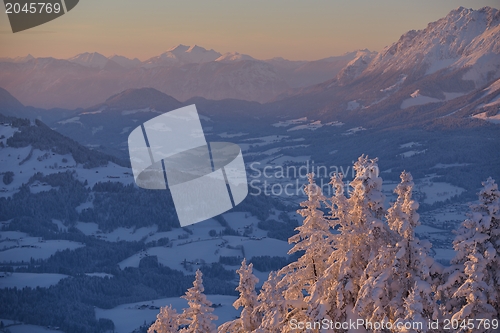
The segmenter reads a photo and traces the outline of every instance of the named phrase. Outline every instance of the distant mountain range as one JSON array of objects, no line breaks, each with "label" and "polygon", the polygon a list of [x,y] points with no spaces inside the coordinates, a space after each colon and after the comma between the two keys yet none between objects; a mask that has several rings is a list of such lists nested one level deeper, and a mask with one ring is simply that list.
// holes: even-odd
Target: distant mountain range
[{"label": "distant mountain range", "polygon": [[[361,50],[315,61],[292,61],[281,58],[258,60],[248,55],[233,53],[224,54],[198,46],[179,45],[158,56],[142,61],[117,55],[108,58],[98,53],[84,53],[68,59],[35,58],[30,55],[11,59],[0,59],[0,86],[12,93],[25,105],[47,108],[87,108],[102,102],[110,96],[128,89],[151,87],[182,101],[195,97],[217,100],[236,99],[265,103],[282,100],[292,97],[294,107],[307,108],[320,106],[324,110],[362,110],[394,107],[393,102],[404,109],[429,102],[444,102],[486,86],[500,77],[500,15],[497,9],[487,7],[477,10],[460,7],[452,11],[445,17],[418,31],[413,30],[403,34],[399,40],[378,53],[367,50]],[[414,94],[418,89],[418,97],[406,102]],[[306,99],[305,104],[296,102],[296,98]]]},{"label": "distant mountain range", "polygon": [[[107,58],[97,53],[85,53],[67,60],[26,57],[0,61],[0,85],[8,91],[0,90],[0,110],[7,114],[30,117],[35,114],[48,124],[75,116],[85,119],[91,114],[98,118],[115,110],[128,113],[163,112],[188,104],[195,103],[208,107],[212,113],[241,113],[249,118],[258,117],[289,118],[307,116],[312,119],[350,123],[367,127],[434,126],[476,126],[500,123],[500,10],[488,7],[476,10],[460,7],[421,31],[408,31],[396,42],[379,53],[362,50],[316,61],[291,61],[281,58],[262,61],[237,53],[223,54],[197,46],[180,45],[144,62],[119,56]],[[72,111],[55,109],[40,112],[25,107],[8,92],[12,93],[24,104],[46,107],[60,105],[70,109],[83,105],[86,109]],[[80,121],[87,129],[101,126],[96,118],[93,125]],[[121,131],[130,125],[121,123],[116,125]],[[268,100],[265,104],[254,103]]]},{"label": "distant mountain range", "polygon": [[490,121],[494,122],[498,112],[500,90],[497,81],[500,76],[500,10],[488,7],[476,10],[461,7],[450,12],[446,17],[431,23],[423,30],[407,32],[395,43],[385,48],[370,61],[364,61],[362,57],[353,61],[333,79],[320,84],[304,88],[287,98],[273,104],[286,111],[291,116],[313,114],[342,121],[357,118],[369,125],[392,125],[396,123],[417,124],[434,121],[438,117],[457,114],[472,116],[486,111]]},{"label": "distant mountain range", "polygon": [[[359,52],[351,52],[341,56],[312,61],[291,61],[280,58],[261,60],[237,52],[224,54],[198,46],[178,45],[162,54],[144,61],[115,55],[108,58],[98,53],[83,53],[69,59],[35,58],[30,55],[13,59],[0,58],[0,86],[9,91],[26,105],[47,108],[58,107],[72,109],[80,107],[90,107],[101,102],[111,95],[132,88],[152,87],[174,97],[179,100],[186,100],[196,96],[217,100],[229,98],[263,102],[271,101],[294,89],[320,83],[333,78],[348,64],[358,56]],[[373,57],[376,53],[360,51]]]}]

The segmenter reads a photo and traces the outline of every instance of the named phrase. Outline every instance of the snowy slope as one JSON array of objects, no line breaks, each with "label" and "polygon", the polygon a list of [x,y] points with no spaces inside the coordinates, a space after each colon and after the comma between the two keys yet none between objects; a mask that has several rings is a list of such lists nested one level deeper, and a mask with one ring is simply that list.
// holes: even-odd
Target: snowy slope
[{"label": "snowy slope", "polygon": [[9,274],[1,273],[6,275],[0,279],[0,288],[15,288],[22,289],[25,287],[35,288],[38,287],[46,288],[56,284],[62,279],[69,276],[61,274],[45,273],[13,273]]},{"label": "snowy slope", "polygon": [[180,44],[160,55],[149,59],[144,62],[143,66],[147,68],[151,68],[159,66],[168,66],[175,65],[196,63],[198,64],[206,62],[214,61],[223,55],[213,50],[208,50],[202,47],[196,45],[192,46],[187,46]]},{"label": "snowy slope", "polygon": [[229,62],[247,60],[255,60],[254,58],[250,56],[245,54],[241,54],[237,52],[229,52],[222,55],[214,61],[223,62]]},{"label": "snowy slope", "polygon": [[232,52],[224,54],[195,45],[190,47],[181,44],[143,62],[138,60],[116,55],[108,58],[98,53],[83,53],[69,59],[63,60],[51,58],[27,58],[14,64],[15,59],[0,59],[0,86],[17,96],[21,96],[24,104],[47,108],[58,107],[72,109],[80,107],[86,108],[99,103],[112,95],[131,88],[153,87],[180,100],[185,100],[198,96],[216,100],[230,98],[262,102],[267,102],[288,94],[291,88],[306,87],[332,79],[350,62],[359,59],[350,65],[358,71],[365,66],[358,63],[368,61],[365,56],[360,56],[360,52],[371,53],[367,50],[350,52],[343,55],[312,61],[291,61],[280,58],[268,60],[259,60],[248,55]]},{"label": "snowy slope", "polygon": [[368,50],[361,50],[356,52],[355,58],[348,63],[340,72],[337,77],[340,82],[345,83],[350,81],[356,78],[367,68],[369,64],[372,60],[377,54],[377,52],[372,52]]},{"label": "snowy slope", "polygon": [[114,55],[110,57],[109,58],[109,59],[126,68],[134,68],[140,66],[142,63],[139,59],[135,58],[134,59],[130,59],[126,57],[118,55]]},{"label": "snowy slope", "polygon": [[109,59],[100,53],[94,52],[93,53],[85,52],[86,53],[79,54],[73,57],[68,59],[71,63],[72,62],[88,67],[96,67],[101,69],[105,66]]},{"label": "snowy slope", "polygon": [[[28,184],[29,179],[39,171],[46,175],[56,173],[68,171],[75,171],[78,179],[84,182],[86,179],[90,187],[98,182],[117,181],[126,184],[133,183],[133,178],[129,168],[118,165],[110,160],[103,165],[90,168],[84,167],[83,163],[78,163],[71,153],[63,154],[57,153],[57,146],[52,149],[39,149],[30,144],[23,147],[15,146],[9,146],[8,140],[21,131],[26,131],[30,128],[26,128],[21,129],[14,127],[9,123],[0,124],[0,160],[0,174],[10,171],[14,173],[12,182],[5,184],[4,182],[0,183],[0,197],[12,197],[13,194],[18,192],[23,184]],[[43,125],[30,124],[31,129],[38,130],[47,135],[53,134],[52,139],[56,140],[59,139],[55,144],[65,145],[66,149],[83,152],[92,155],[97,156],[101,153],[95,153],[82,147],[78,147],[78,144],[54,132]],[[33,193],[50,190],[53,187],[37,182],[30,184],[30,191]]]},{"label": "snowy slope", "polygon": [[417,31],[413,30],[402,35],[399,41],[386,48],[376,56],[367,68],[366,73],[375,72],[408,71],[425,70],[425,75],[432,74],[444,68],[457,69],[469,67],[463,79],[468,80],[473,80],[477,88],[486,83],[493,77],[498,77],[500,73],[498,66],[500,62],[500,14],[497,9],[486,7],[479,10],[474,10],[460,7],[450,12],[446,17],[431,23],[425,29]]},{"label": "snowy slope", "polygon": [[[157,308],[170,305],[180,313],[183,309],[187,307],[187,301],[181,298],[165,298],[135,303],[123,304],[111,309],[105,309],[95,308],[96,319],[103,318],[110,319],[115,323],[115,333],[128,333],[144,324],[144,322],[149,323],[154,321],[159,311]],[[221,304],[220,307],[215,308],[214,313],[219,319],[215,321],[217,325],[233,319],[240,313],[231,306],[237,297],[222,295],[207,295],[207,298],[214,304]]]}]

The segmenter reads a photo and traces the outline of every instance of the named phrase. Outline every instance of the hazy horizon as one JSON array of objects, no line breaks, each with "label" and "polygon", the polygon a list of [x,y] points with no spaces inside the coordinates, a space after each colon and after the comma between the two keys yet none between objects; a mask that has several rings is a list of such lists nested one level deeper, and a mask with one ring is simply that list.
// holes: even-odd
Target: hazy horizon
[{"label": "hazy horizon", "polygon": [[407,31],[424,29],[428,23],[439,19],[460,6],[477,9],[487,6],[498,8],[498,2],[493,0],[472,1],[468,0],[455,1],[451,0],[436,2],[428,0],[415,3],[387,0],[375,3],[365,0],[343,3],[321,0],[314,2],[314,6],[300,1],[254,1],[250,3],[232,2],[228,0],[207,3],[200,1],[185,3],[167,3],[159,0],[140,2],[131,0],[109,1],[86,0],[80,2],[75,9],[63,16],[46,24],[15,34],[11,32],[6,13],[0,16],[0,57],[13,57],[31,55],[38,57],[68,58],[84,52],[98,52],[108,57],[115,54],[143,60],[156,56],[179,44],[197,45],[223,53],[237,52],[261,59],[280,57],[292,60],[316,60],[361,49],[379,51],[396,41]]}]

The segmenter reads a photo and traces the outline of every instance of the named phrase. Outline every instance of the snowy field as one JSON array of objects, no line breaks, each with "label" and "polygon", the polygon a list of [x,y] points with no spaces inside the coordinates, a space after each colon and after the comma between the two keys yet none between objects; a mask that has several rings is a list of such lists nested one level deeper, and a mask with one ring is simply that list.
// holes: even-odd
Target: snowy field
[{"label": "snowy field", "polygon": [[[178,313],[184,308],[188,308],[187,301],[181,298],[174,297],[141,302],[135,303],[123,304],[111,309],[105,309],[95,308],[96,319],[103,318],[107,318],[113,321],[115,325],[115,333],[129,333],[142,325],[146,322],[148,324],[155,320],[158,313],[160,307],[171,305],[176,309]],[[233,296],[217,295],[207,295],[207,298],[214,304],[221,304],[220,307],[215,308],[214,313],[219,318],[214,322],[218,325],[224,322],[235,319],[239,315],[239,311],[233,308],[232,304],[237,298]]]},{"label": "snowy field", "polygon": [[100,272],[97,272],[93,273],[85,273],[85,275],[92,277],[107,278],[111,278],[115,277],[111,274],[104,273]]},{"label": "snowy field", "polygon": [[398,147],[403,148],[409,148],[421,146],[422,145],[418,142],[412,142],[414,141],[406,143],[404,144],[402,144]]},{"label": "snowy field", "polygon": [[278,142],[282,142],[285,139],[289,138],[289,136],[277,135],[270,135],[272,136],[268,136],[252,138],[245,139],[238,143],[242,151],[246,151],[251,147],[249,146],[258,147],[263,146]]},{"label": "snowy field", "polygon": [[217,233],[225,229],[218,222],[212,219],[187,227],[190,233],[181,228],[166,232],[154,233],[147,238],[146,242],[166,238],[170,239],[170,245],[153,247],[135,254],[119,263],[121,269],[128,267],[138,267],[141,259],[150,256],[156,256],[160,264],[192,274],[192,270],[187,270],[182,266],[185,259],[193,269],[203,263],[208,264],[218,262],[220,256],[231,256],[251,258],[257,256],[286,256],[291,246],[286,242],[266,237],[267,231],[257,228],[258,219],[250,214],[242,212],[233,212],[222,214],[229,226],[242,235],[246,232],[248,236],[232,236],[212,237],[208,234],[212,229]]},{"label": "snowy field", "polygon": [[62,279],[69,276],[61,274],[43,273],[0,273],[6,275],[0,278],[0,289],[5,288],[16,288],[21,289],[25,287],[35,288],[38,287],[46,288],[56,284]]},{"label": "snowy field", "polygon": [[457,167],[467,166],[471,164],[467,163],[457,163],[445,164],[439,163],[432,167],[432,169],[443,169]]},{"label": "snowy field", "polygon": [[230,133],[224,132],[217,135],[221,137],[222,138],[231,138],[243,136],[250,134],[248,133],[239,132],[237,133]]},{"label": "snowy field", "polygon": [[401,109],[405,109],[413,106],[422,105],[430,103],[435,103],[444,102],[459,97],[463,95],[463,93],[444,93],[445,95],[445,99],[443,99],[443,100],[427,96],[421,95],[419,90],[416,90],[415,92],[411,94],[411,98],[406,99],[402,102],[401,107]]},{"label": "snowy field", "polygon": [[283,165],[288,162],[295,163],[305,163],[305,162],[310,160],[311,156],[289,156],[283,155],[269,160],[269,164],[279,165]]},{"label": "snowy field", "polygon": [[[155,225],[147,227],[142,227],[137,229],[120,227],[110,232],[102,232],[97,224],[93,222],[76,222],[76,228],[86,235],[95,237],[109,242],[126,241],[139,241],[143,239],[147,242],[156,241],[163,238],[167,238],[175,244],[185,243],[187,239],[178,239],[186,236],[190,242],[202,240],[205,241],[213,238],[209,236],[209,231],[214,230],[218,233],[225,229],[215,219],[209,219],[188,227],[192,234],[188,233],[182,228],[177,228],[167,232],[158,232],[158,227]],[[261,230],[257,228],[258,219],[250,214],[242,212],[225,213],[223,215],[231,228],[243,234],[246,227],[252,226],[253,231],[251,235],[257,237],[262,237],[266,235],[266,231]],[[19,233],[25,236],[25,234]]]},{"label": "snowy field", "polygon": [[416,191],[424,193],[427,197],[422,201],[427,204],[432,204],[439,201],[445,201],[450,198],[460,195],[465,189],[452,185],[448,183],[440,182],[431,182],[425,181],[422,183],[417,184],[415,189]]},{"label": "snowy field", "polygon": [[45,327],[33,325],[12,325],[14,326],[9,326],[8,328],[11,333],[64,333],[63,331],[59,330],[50,329]]},{"label": "snowy field", "polygon": [[291,119],[293,120],[280,121],[277,123],[272,124],[272,126],[277,127],[286,127],[294,125],[301,124],[307,121],[308,120],[307,117],[301,117],[303,118]]},{"label": "snowy field", "polygon": [[335,121],[334,122],[324,123],[324,124],[319,120],[317,121],[312,121],[309,123],[295,126],[287,130],[287,131],[308,130],[314,131],[324,126],[340,126],[345,125],[341,122]]},{"label": "snowy field", "polygon": [[32,259],[46,259],[58,251],[68,249],[73,250],[83,246],[84,244],[66,240],[44,240],[39,237],[30,237],[24,233],[13,231],[0,231],[0,238],[0,262],[6,263],[13,262],[28,262]]},{"label": "snowy field", "polygon": [[367,128],[359,127],[354,127],[356,128],[352,128],[348,130],[341,134],[344,135],[352,135],[361,131],[367,130],[365,129]]},{"label": "snowy field", "polygon": [[213,238],[188,238],[182,243],[176,242],[170,247],[153,247],[135,254],[119,263],[121,269],[128,267],[138,267],[141,259],[150,256],[157,256],[159,264],[183,271],[186,273],[192,273],[191,269],[186,271],[183,267],[184,260],[195,269],[198,266],[204,263],[208,264],[218,262],[220,256],[226,256],[245,257],[249,259],[256,256],[286,256],[290,246],[287,242],[271,238],[265,238],[261,239],[241,236],[224,236]]},{"label": "snowy field", "polygon": [[76,228],[86,235],[89,236],[94,236],[100,239],[111,242],[126,241],[139,241],[148,237],[155,233],[158,229],[156,225],[148,227],[142,227],[137,229],[133,228],[127,228],[121,227],[116,229],[111,232],[105,233],[101,231],[96,223],[92,222],[76,222]]},{"label": "snowy field", "polygon": [[[93,186],[98,182],[118,181],[127,185],[133,183],[133,177],[130,172],[129,168],[122,167],[110,162],[105,166],[89,169],[85,169],[81,164],[77,164],[70,154],[60,155],[49,152],[38,150],[29,146],[22,148],[17,148],[7,147],[2,149],[0,155],[0,163],[2,166],[2,171],[13,171],[14,175],[12,183],[6,185],[2,182],[0,189],[0,197],[9,197],[18,192],[20,186],[28,181],[36,172],[41,172],[45,175],[73,170],[77,172],[77,178],[83,182],[87,179],[89,188]],[[30,191],[33,193],[50,190],[52,187],[46,184],[40,183],[35,183],[30,186]],[[26,161],[20,165],[19,165],[22,161]]]},{"label": "snowy field", "polygon": [[[28,183],[29,179],[37,172],[41,172],[45,175],[73,170],[78,174],[77,178],[83,182],[87,179],[89,188],[93,186],[98,182],[118,181],[126,185],[135,182],[129,168],[119,166],[111,162],[104,166],[90,169],[86,169],[80,164],[76,163],[71,154],[60,155],[49,151],[43,151],[35,149],[31,145],[21,148],[15,148],[7,146],[0,150],[0,163],[2,172],[9,171],[14,172],[13,182],[7,185],[0,183],[0,197],[9,197],[18,192],[19,188],[22,184]],[[6,136],[0,141],[6,145],[6,140],[18,130],[10,126],[0,125],[0,136]],[[47,184],[36,182],[30,186],[31,193],[38,193],[44,191],[48,191],[53,188]]]},{"label": "snowy field", "polygon": [[411,150],[400,154],[397,156],[400,156],[404,158],[407,158],[422,154],[424,154],[426,151],[426,149],[422,150]]},{"label": "snowy field", "polygon": [[357,102],[357,100],[352,100],[354,101],[349,101],[347,104],[347,109],[345,110],[350,111],[355,110],[359,108],[361,106],[360,103]]},{"label": "snowy field", "polygon": [[[500,124],[500,112],[493,116],[487,116],[487,113],[485,112],[481,113],[480,113],[473,116],[474,118],[483,120],[496,124]],[[497,104],[500,103],[500,98]],[[490,105],[486,105],[484,106],[488,106]]]},{"label": "snowy field", "polygon": [[306,148],[310,145],[293,145],[295,146],[290,146],[278,147],[270,149],[258,154],[268,155],[272,155],[280,152],[284,150],[294,149],[299,148]]},{"label": "snowy field", "polygon": [[66,232],[68,229],[68,227],[63,224],[62,221],[54,219],[52,219],[52,223],[54,223],[58,228],[61,232]]}]

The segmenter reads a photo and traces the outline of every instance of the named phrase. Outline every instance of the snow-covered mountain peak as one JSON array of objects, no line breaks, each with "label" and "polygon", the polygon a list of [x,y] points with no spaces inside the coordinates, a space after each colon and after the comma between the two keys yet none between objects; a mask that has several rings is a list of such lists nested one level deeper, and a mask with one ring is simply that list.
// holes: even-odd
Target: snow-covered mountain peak
[{"label": "snow-covered mountain peak", "polygon": [[80,64],[81,65],[88,67],[95,67],[102,68],[105,66],[109,59],[107,58],[103,55],[99,53],[95,52],[89,53],[90,52],[85,52],[68,59],[68,61]]},{"label": "snow-covered mountain peak", "polygon": [[126,68],[133,68],[141,65],[141,61],[140,60],[136,58],[132,59],[119,55],[114,55],[110,57],[109,58],[109,59]]},{"label": "snow-covered mountain peak", "polygon": [[30,60],[35,59],[31,54],[26,55],[28,56],[19,56],[12,58],[0,58],[0,62],[24,63]]},{"label": "snow-covered mountain peak", "polygon": [[168,66],[195,63],[199,64],[202,63],[214,61],[222,55],[218,52],[214,51],[213,49],[209,50],[202,47],[196,45],[190,46],[179,44],[159,56],[151,58],[144,62],[144,67],[149,68],[161,66]]},{"label": "snow-covered mountain peak", "polygon": [[254,58],[250,56],[245,54],[241,54],[237,52],[229,52],[222,55],[214,61],[223,62],[232,62],[246,60],[255,60]]},{"label": "snow-covered mountain peak", "polygon": [[477,86],[485,84],[488,79],[479,73],[491,72],[489,79],[500,76],[500,69],[494,65],[500,63],[500,14],[497,9],[486,7],[479,10],[475,10],[459,7],[440,20],[430,23],[425,29],[416,31],[412,30],[402,35],[397,42],[385,48],[368,67],[367,72],[378,72],[399,71],[411,68],[423,71],[426,76],[447,67],[458,69],[471,66],[469,75],[463,78],[473,80]]},{"label": "snow-covered mountain peak", "polygon": [[356,51],[354,58],[341,70],[337,77],[340,83],[345,83],[358,77],[367,67],[377,54],[377,52],[373,52],[367,49],[361,50]]},{"label": "snow-covered mountain peak", "polygon": [[35,59],[31,54],[26,55],[28,56],[22,57],[18,57],[14,58],[14,62],[26,62],[30,60]]},{"label": "snow-covered mountain peak", "polygon": [[212,49],[208,50],[202,47],[195,45],[193,45],[186,51],[180,57],[183,62],[192,63],[200,63],[214,61],[221,56],[221,53],[217,52]]},{"label": "snow-covered mountain peak", "polygon": [[187,51],[190,47],[182,44],[178,44],[178,45],[171,48],[166,51],[166,53],[168,52],[176,54],[179,53],[183,53]]},{"label": "snow-covered mountain peak", "polygon": [[[207,52],[208,50],[195,44],[195,45],[188,47],[188,49],[184,52],[189,53],[196,53]],[[213,49],[209,50],[212,51],[213,51]]]}]

